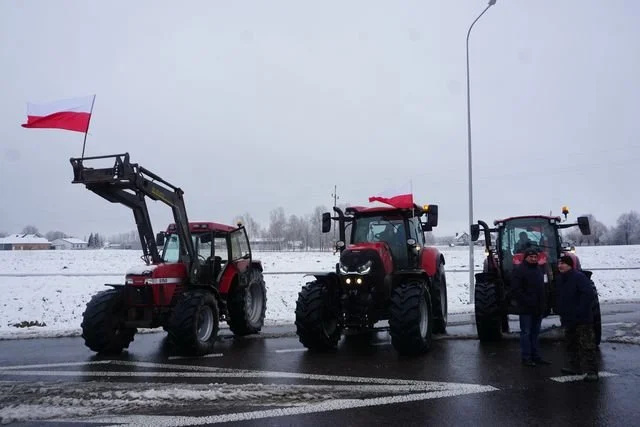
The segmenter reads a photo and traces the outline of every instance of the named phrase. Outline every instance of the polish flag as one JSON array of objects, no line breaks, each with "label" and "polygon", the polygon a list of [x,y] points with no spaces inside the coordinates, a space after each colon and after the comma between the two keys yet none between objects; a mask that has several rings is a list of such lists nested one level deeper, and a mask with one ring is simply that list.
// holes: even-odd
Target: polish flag
[{"label": "polish flag", "polygon": [[89,126],[90,117],[92,112],[95,95],[73,98],[60,100],[45,104],[39,104],[27,103],[27,123],[21,125],[22,127],[29,128],[54,128],[86,133]]},{"label": "polish flag", "polygon": [[413,208],[414,205],[411,184],[408,183],[399,188],[383,191],[378,195],[369,197],[369,202],[379,201],[397,208]]}]

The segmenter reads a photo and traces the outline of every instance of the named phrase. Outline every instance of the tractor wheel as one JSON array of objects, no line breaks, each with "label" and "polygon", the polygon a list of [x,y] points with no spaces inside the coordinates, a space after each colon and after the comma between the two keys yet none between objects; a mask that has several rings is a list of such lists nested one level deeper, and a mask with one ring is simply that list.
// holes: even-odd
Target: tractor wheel
[{"label": "tractor wheel", "polygon": [[313,281],[306,284],[299,293],[295,311],[296,317],[295,323],[296,327],[296,332],[301,343],[306,347],[312,350],[325,350],[335,348],[342,334],[342,329],[338,324],[337,314],[330,295],[327,286],[317,281]]},{"label": "tractor wheel", "polygon": [[410,281],[393,289],[391,297],[391,313],[389,321],[390,332],[393,347],[402,355],[413,355],[422,353],[428,350],[431,344],[433,321],[431,298],[427,286],[421,281]]},{"label": "tractor wheel", "polygon": [[249,275],[249,283],[243,287],[238,287],[232,291],[228,303],[229,318],[228,322],[230,329],[235,335],[242,336],[259,332],[263,326],[265,317],[267,296],[266,295],[266,288],[262,272],[254,268]]},{"label": "tractor wheel", "polygon": [[85,341],[85,345],[92,350],[101,354],[118,354],[132,342],[137,329],[124,327],[125,314],[124,305],[124,297],[122,289],[111,289],[100,292],[91,298],[86,307],[81,325],[82,329],[82,336]]},{"label": "tractor wheel", "polygon": [[475,286],[475,313],[477,333],[481,342],[488,342],[497,341],[502,338],[502,333],[504,317],[500,312],[497,287],[494,283],[478,282]]},{"label": "tractor wheel", "polygon": [[444,267],[441,265],[435,279],[434,283],[432,296],[433,308],[433,333],[438,334],[445,334],[447,325],[448,313],[447,290],[446,277]]},{"label": "tractor wheel", "polygon": [[219,314],[217,302],[212,292],[204,290],[196,290],[185,293],[175,308],[172,316],[169,321],[169,333],[172,340],[183,353],[193,355],[203,355],[212,352],[217,337],[219,326]]},{"label": "tractor wheel", "polygon": [[599,301],[599,297],[594,283],[593,285],[593,289],[596,296],[594,303],[592,307],[593,319],[593,323],[595,342],[596,346],[599,346],[601,342],[602,332],[601,317],[601,313]]}]

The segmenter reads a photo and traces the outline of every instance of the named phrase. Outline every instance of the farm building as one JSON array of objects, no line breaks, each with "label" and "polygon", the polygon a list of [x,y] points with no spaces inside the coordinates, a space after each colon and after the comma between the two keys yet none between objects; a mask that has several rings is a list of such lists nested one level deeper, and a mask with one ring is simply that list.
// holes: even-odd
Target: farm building
[{"label": "farm building", "polygon": [[65,250],[74,249],[72,250],[81,249],[87,249],[89,243],[80,239],[68,237],[64,238],[57,239],[51,242],[53,248],[59,250],[63,249]]},{"label": "farm building", "polygon": [[0,250],[47,250],[52,248],[51,243],[46,238],[31,234],[14,234],[0,239]]}]

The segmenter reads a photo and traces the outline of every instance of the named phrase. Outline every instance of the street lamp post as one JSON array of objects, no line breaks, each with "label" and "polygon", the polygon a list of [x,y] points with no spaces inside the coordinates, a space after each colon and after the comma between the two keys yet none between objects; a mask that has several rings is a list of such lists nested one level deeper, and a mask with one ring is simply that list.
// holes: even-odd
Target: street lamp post
[{"label": "street lamp post", "polygon": [[472,155],[471,132],[470,92],[469,51],[469,39],[471,31],[476,22],[483,16],[488,9],[496,3],[496,0],[490,0],[487,6],[477,18],[471,24],[467,33],[466,42],[466,67],[467,89],[467,113],[468,135],[468,177],[469,215],[469,277],[470,303],[474,304],[474,246],[471,240],[471,225],[474,223],[473,218],[473,196],[472,173]]}]

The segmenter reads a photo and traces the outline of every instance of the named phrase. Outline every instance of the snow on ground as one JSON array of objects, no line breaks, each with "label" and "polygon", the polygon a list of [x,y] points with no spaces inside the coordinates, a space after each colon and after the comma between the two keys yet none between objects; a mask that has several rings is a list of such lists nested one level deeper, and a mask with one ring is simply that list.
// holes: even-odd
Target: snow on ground
[{"label": "snow on ground", "polygon": [[[128,250],[94,250],[62,251],[0,251],[0,339],[25,337],[78,335],[83,311],[91,296],[105,288],[104,283],[122,283],[125,271],[131,266],[144,264],[140,258],[141,252]],[[254,252],[254,257],[261,260],[264,268],[268,302],[265,323],[269,325],[293,323],[296,298],[301,286],[312,278],[306,277],[300,272],[328,271],[333,270],[338,259],[338,254],[322,252]],[[623,268],[640,268],[640,246],[614,246],[610,247],[579,247],[578,252],[584,269],[606,268],[610,270],[595,270],[593,278],[599,290],[601,301],[631,300],[640,299],[640,270]],[[450,313],[473,312],[473,307],[469,303],[468,272],[454,272],[466,269],[468,264],[468,251],[466,247],[440,247],[446,260],[449,306]],[[476,269],[480,268],[484,257],[483,248],[478,247],[475,252]],[[30,322],[47,326],[18,327],[14,326]]]}]

